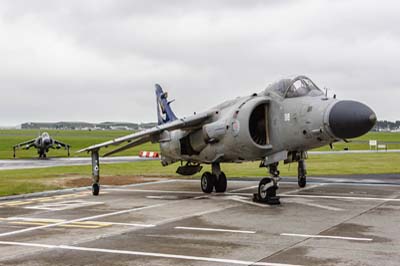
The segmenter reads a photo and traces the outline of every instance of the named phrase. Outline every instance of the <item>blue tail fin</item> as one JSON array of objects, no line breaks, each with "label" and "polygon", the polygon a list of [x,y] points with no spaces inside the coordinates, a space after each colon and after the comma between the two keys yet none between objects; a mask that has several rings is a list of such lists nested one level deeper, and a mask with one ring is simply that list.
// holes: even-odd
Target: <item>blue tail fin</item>
[{"label": "blue tail fin", "polygon": [[156,91],[157,107],[158,123],[159,125],[170,122],[176,120],[177,120],[177,118],[171,108],[170,105],[171,102],[168,102],[167,98],[168,96],[167,92],[164,92],[159,84],[155,84]]}]

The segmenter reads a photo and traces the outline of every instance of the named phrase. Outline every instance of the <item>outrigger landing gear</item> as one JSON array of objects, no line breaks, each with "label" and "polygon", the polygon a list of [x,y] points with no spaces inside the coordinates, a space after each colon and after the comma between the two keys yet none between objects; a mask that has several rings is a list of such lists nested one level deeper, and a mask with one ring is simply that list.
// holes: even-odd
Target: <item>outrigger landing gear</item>
[{"label": "outrigger landing gear", "polygon": [[94,196],[98,196],[100,191],[99,178],[100,180],[100,169],[99,158],[99,154],[98,150],[94,150],[91,152],[92,164],[92,177],[93,181],[92,188],[92,195]]},{"label": "outrigger landing gear", "polygon": [[271,177],[269,178],[263,178],[260,182],[258,188],[258,193],[254,194],[253,199],[253,201],[258,202],[266,203],[271,205],[275,205],[280,204],[280,197],[276,196],[276,192],[279,187],[278,188],[278,183],[280,179],[279,176],[280,172],[278,170],[278,163],[274,163],[268,166]]},{"label": "outrigger landing gear", "polygon": [[227,182],[226,175],[221,171],[219,163],[213,163],[212,166],[212,173],[208,172],[206,172],[202,175],[201,182],[201,187],[203,192],[206,193],[211,193],[215,186],[215,191],[218,193],[222,193],[226,191],[227,187]]},{"label": "outrigger landing gear", "polygon": [[300,188],[304,188],[306,185],[306,177],[307,173],[306,169],[306,165],[304,160],[299,160],[298,163],[298,184]]}]

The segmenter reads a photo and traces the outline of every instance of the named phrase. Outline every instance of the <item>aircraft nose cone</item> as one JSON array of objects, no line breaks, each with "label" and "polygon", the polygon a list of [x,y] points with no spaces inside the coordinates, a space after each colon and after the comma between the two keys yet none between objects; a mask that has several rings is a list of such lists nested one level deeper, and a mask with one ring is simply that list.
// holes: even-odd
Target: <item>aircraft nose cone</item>
[{"label": "aircraft nose cone", "polygon": [[364,104],[354,101],[338,101],[332,108],[329,114],[329,124],[333,134],[338,138],[346,139],[347,138],[354,138],[362,135],[368,132],[375,124],[377,120],[376,115],[373,110]]}]

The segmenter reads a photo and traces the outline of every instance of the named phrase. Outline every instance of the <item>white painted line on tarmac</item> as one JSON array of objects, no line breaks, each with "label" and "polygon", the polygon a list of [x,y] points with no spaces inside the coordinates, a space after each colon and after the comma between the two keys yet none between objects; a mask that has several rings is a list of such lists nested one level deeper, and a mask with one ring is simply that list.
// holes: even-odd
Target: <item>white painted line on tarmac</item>
[{"label": "white painted line on tarmac", "polygon": [[103,222],[106,223],[113,225],[129,226],[138,227],[143,227],[147,228],[154,227],[157,225],[151,224],[141,224],[129,223],[113,222]]},{"label": "white painted line on tarmac", "polygon": [[335,239],[345,240],[362,241],[373,241],[373,239],[369,238],[358,238],[348,237],[334,236],[316,235],[300,234],[282,233],[281,236],[292,236],[296,237],[313,238],[318,238]]},{"label": "white painted line on tarmac", "polygon": [[91,220],[112,216],[133,212],[164,206],[168,204],[169,203],[162,203],[164,204],[159,204],[136,208],[124,210],[108,213],[92,216],[87,217],[64,221],[52,224],[45,225],[36,227],[27,228],[15,231],[8,232],[0,234],[0,237],[18,234],[37,230],[49,228],[67,224]]},{"label": "white painted line on tarmac", "polygon": [[314,195],[293,195],[281,194],[277,196],[285,197],[289,197],[306,198],[314,198],[333,199],[338,199],[353,200],[357,200],[376,201],[393,201],[400,202],[400,199],[394,198],[382,198],[362,197],[358,197],[338,196],[334,196]]},{"label": "white painted line on tarmac", "polygon": [[317,204],[317,203],[310,202],[306,199],[301,199],[297,198],[299,199],[287,199],[286,202],[298,204],[300,204],[313,207],[329,210],[334,211],[344,211],[344,209],[330,206],[326,205]]},{"label": "white painted line on tarmac", "polygon": [[192,227],[188,227],[176,226],[178,227],[174,227],[174,229],[183,230],[188,230],[201,231],[205,231],[222,232],[236,233],[249,234],[253,234],[257,233],[255,231],[237,230],[226,229],[210,228],[204,228]]},{"label": "white painted line on tarmac", "polygon": [[69,250],[91,252],[115,254],[131,255],[136,256],[155,257],[159,258],[188,260],[195,261],[203,261],[216,263],[220,263],[240,265],[246,265],[269,266],[299,266],[301,265],[260,262],[245,261],[241,260],[227,259],[207,257],[191,256],[172,254],[158,253],[146,252],[123,250],[109,249],[93,248],[73,246],[63,245],[52,245],[32,243],[16,242],[4,241],[0,241],[0,245],[5,245],[24,246],[41,248]]},{"label": "white painted line on tarmac", "polygon": [[268,208],[272,207],[271,206],[271,205],[259,203],[254,202],[245,198],[241,196],[227,196],[226,199],[227,199],[243,203],[259,207]]},{"label": "white painted line on tarmac", "polygon": [[237,206],[228,206],[224,207],[216,208],[206,211],[189,214],[171,218],[166,219],[156,223],[157,226],[163,225],[169,223],[175,222],[190,218],[197,217],[210,214],[212,213],[219,212],[225,210],[229,208],[235,207]]},{"label": "white painted line on tarmac", "polygon": [[250,189],[258,188],[258,186],[248,186],[250,187],[246,187],[233,190],[229,191],[231,193],[242,191]]},{"label": "white painted line on tarmac", "polygon": [[106,190],[111,191],[131,192],[135,192],[154,193],[165,193],[188,194],[204,194],[203,192],[197,191],[180,191],[162,190],[155,190],[137,189],[128,189],[110,188],[105,188]]},{"label": "white painted line on tarmac", "polygon": [[313,207],[329,210],[334,211],[344,211],[343,209],[329,206],[325,205],[318,204],[314,203],[304,202],[297,202],[297,203]]},{"label": "white painted line on tarmac", "polygon": [[305,187],[306,188],[301,188],[286,192],[285,192],[280,195],[285,195],[295,193],[304,191],[318,187],[325,185],[326,184],[322,184],[322,183],[320,184],[316,184]]}]

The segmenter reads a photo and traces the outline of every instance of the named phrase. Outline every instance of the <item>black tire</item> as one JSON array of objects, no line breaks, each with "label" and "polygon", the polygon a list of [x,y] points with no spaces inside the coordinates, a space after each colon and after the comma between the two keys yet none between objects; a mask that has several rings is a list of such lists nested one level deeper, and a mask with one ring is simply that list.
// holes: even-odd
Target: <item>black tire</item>
[{"label": "black tire", "polygon": [[209,172],[204,172],[201,179],[201,187],[203,192],[206,193],[211,193],[213,190],[215,182],[216,184],[215,179],[216,179],[214,175],[213,175]]},{"label": "black tire", "polygon": [[100,189],[100,185],[96,183],[92,185],[92,195],[94,196],[98,196],[99,194]]},{"label": "black tire", "polygon": [[[268,202],[268,199],[271,197],[275,197],[276,195],[276,187],[272,186],[270,186],[271,181],[272,182],[271,178],[264,178],[260,181],[258,189],[258,197],[261,202]],[[267,190],[263,190],[265,186],[269,186]]]},{"label": "black tire", "polygon": [[301,176],[303,177],[298,177],[298,184],[300,188],[304,188],[306,185],[306,176]]},{"label": "black tire", "polygon": [[224,193],[226,191],[227,187],[227,182],[226,175],[222,172],[221,172],[218,178],[215,183],[215,189],[217,193]]}]

